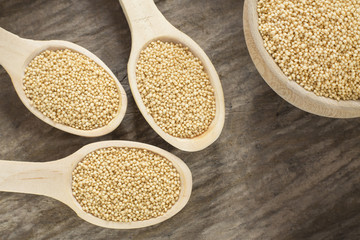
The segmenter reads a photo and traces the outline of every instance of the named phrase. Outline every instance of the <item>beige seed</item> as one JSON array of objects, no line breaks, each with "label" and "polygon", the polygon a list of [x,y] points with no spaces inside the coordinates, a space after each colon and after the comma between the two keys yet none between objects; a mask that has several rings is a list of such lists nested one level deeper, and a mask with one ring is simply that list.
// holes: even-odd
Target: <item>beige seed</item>
[{"label": "beige seed", "polygon": [[207,130],[215,117],[216,107],[214,90],[200,60],[192,54],[188,48],[176,43],[170,42],[155,41],[150,43],[140,54],[136,69],[137,86],[145,106],[157,125],[165,132],[173,136],[181,138],[193,138],[202,134]]},{"label": "beige seed", "polygon": [[338,100],[357,100],[360,96],[360,57],[358,48],[360,44],[360,1],[348,0],[309,0],[303,1],[281,0],[259,0],[257,6],[259,30],[264,40],[265,48],[288,78],[296,82],[305,89],[313,92],[317,95]]},{"label": "beige seed", "polygon": [[104,126],[114,119],[120,107],[120,93],[114,79],[101,67],[85,55],[67,49],[53,51],[47,50],[41,53],[32,60],[26,68],[23,83],[24,92],[35,108],[55,122],[63,124],[77,129],[88,130],[99,128]]},{"label": "beige seed", "polygon": [[163,215],[172,207],[179,198],[180,190],[180,175],[176,169],[169,160],[155,153],[144,149],[130,148],[109,147],[109,148],[100,149],[88,154],[83,160],[78,163],[72,174],[72,191],[75,198],[79,203],[83,210],[99,218],[110,221],[123,222],[143,221]]}]

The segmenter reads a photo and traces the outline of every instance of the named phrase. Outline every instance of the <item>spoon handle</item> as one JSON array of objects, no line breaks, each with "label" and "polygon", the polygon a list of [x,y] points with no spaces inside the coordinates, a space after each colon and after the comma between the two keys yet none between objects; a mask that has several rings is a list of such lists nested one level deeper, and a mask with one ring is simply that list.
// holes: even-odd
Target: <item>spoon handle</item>
[{"label": "spoon handle", "polygon": [[40,163],[27,162],[11,161],[4,161],[0,160],[0,191],[23,193],[35,194],[39,195],[43,195],[59,199],[59,193],[63,193],[62,188],[65,184],[63,182],[65,174],[58,167],[57,161],[52,162]]},{"label": "spoon handle", "polygon": [[[175,29],[166,19],[158,9],[155,4],[153,0],[120,0],[120,3],[125,14],[129,25],[131,30],[133,46],[143,45],[144,41],[152,40],[157,37],[166,34]],[[140,42],[137,44],[135,43]]]},{"label": "spoon handle", "polygon": [[0,65],[2,65],[11,77],[14,80],[15,74],[19,74],[23,72],[25,62],[34,49],[38,45],[36,45],[35,41],[21,38],[18,36],[9,32],[2,28],[0,28]]}]

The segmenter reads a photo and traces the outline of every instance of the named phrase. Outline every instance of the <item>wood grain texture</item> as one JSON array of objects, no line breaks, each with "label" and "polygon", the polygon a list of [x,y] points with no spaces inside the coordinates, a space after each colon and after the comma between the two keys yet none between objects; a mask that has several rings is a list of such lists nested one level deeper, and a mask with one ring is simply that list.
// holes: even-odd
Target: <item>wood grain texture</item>
[{"label": "wood grain texture", "polygon": [[126,68],[131,42],[129,28],[117,0],[26,0],[0,1],[0,26],[23,37],[38,39],[60,39],[74,42],[92,51],[110,67],[126,90],[129,101],[127,113],[119,128],[109,135],[93,139],[74,136],[53,128],[39,120],[26,109],[16,95],[9,77],[4,70],[0,69],[0,159],[46,161],[67,156],[87,143],[110,139],[133,140],[152,144],[167,150],[184,160],[193,174],[193,191],[189,203],[181,212],[169,220],[149,228],[134,230],[110,230],[94,226],[78,218],[74,212],[63,204],[49,198],[32,195],[5,193],[0,193],[0,239],[9,239],[177,239],[312,239],[316,240],[341,239],[360,239],[360,119],[330,119],[316,116],[297,109],[280,98],[262,79],[251,60],[246,48],[242,25],[243,0],[164,0],[156,2],[160,10],[173,25],[186,33],[201,45],[216,67],[223,85],[226,107],[225,127],[219,139],[207,149],[194,153],[188,153],[175,149],[159,137],[144,120],[131,97],[126,72]]}]

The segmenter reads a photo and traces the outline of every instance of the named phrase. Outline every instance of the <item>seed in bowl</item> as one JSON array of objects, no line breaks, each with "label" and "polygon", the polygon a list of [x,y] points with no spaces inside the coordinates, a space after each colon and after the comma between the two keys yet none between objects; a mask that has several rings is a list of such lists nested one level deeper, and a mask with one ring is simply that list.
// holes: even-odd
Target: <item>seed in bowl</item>
[{"label": "seed in bowl", "polygon": [[114,119],[119,110],[121,101],[120,96],[120,92],[113,78],[109,74],[109,73],[91,59],[83,54],[67,49],[63,49],[54,51],[47,50],[39,54],[30,62],[25,71],[25,75],[23,81],[23,90],[33,106],[43,114],[55,122],[69,126],[81,130],[90,130],[99,128],[107,125],[110,121]]},{"label": "seed in bowl", "polygon": [[184,138],[194,138],[206,132],[215,117],[216,107],[214,89],[204,68],[201,61],[196,57],[192,53],[188,48],[179,43],[165,42],[159,40],[150,43],[145,49],[141,51],[136,68],[136,74],[137,86],[143,102],[145,106],[157,125],[165,132],[175,137]]},{"label": "seed in bowl", "polygon": [[283,0],[259,0],[257,6],[259,29],[263,39],[265,48],[275,61],[285,75],[291,80],[295,81],[306,90],[313,92],[317,95],[337,100],[357,100],[360,96],[360,56],[359,52],[360,40],[360,1],[342,0],[307,0],[303,1]]},{"label": "seed in bowl", "polygon": [[73,195],[80,205],[83,210],[103,220],[118,222],[127,222],[142,221],[161,216],[165,214],[176,202],[179,198],[180,190],[180,176],[177,170],[169,160],[157,154],[145,149],[121,147],[109,147],[94,151],[81,160],[73,171],[72,176],[72,189]]}]

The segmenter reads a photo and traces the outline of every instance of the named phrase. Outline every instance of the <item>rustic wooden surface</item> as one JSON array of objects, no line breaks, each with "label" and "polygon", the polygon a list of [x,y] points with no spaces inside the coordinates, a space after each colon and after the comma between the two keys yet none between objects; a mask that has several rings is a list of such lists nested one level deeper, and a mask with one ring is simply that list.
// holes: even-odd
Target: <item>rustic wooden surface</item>
[{"label": "rustic wooden surface", "polygon": [[74,136],[48,126],[30,113],[19,100],[5,71],[0,68],[0,159],[32,161],[40,162],[57,159],[68,155],[87,143],[110,139],[135,140],[155,145],[170,151],[184,160],[192,171],[194,183],[192,196],[187,206],[172,219],[152,227],[136,230],[113,230],[97,227],[83,221],[63,204],[52,199],[40,196],[10,193],[0,193],[0,239],[196,239],[352,239],[360,239],[360,119],[332,119],[320,117],[299,110],[284,101],[269,88],[257,72],[246,49],[242,26],[243,0],[168,0],[156,1],[158,6],[170,22],[196,40],[208,54],[217,69],[223,84],[226,104],[226,121],[222,136],[210,147],[198,153],[186,153],[172,147],[160,138],[143,119],[131,96],[126,75],[126,64],[130,51],[131,41],[129,28],[117,0],[14,0],[10,1],[0,0],[0,26],[23,37],[38,39],[60,39],[72,41],[92,51],[110,67],[126,89],[129,100],[128,110],[122,125],[111,134],[98,138],[85,138]]}]

